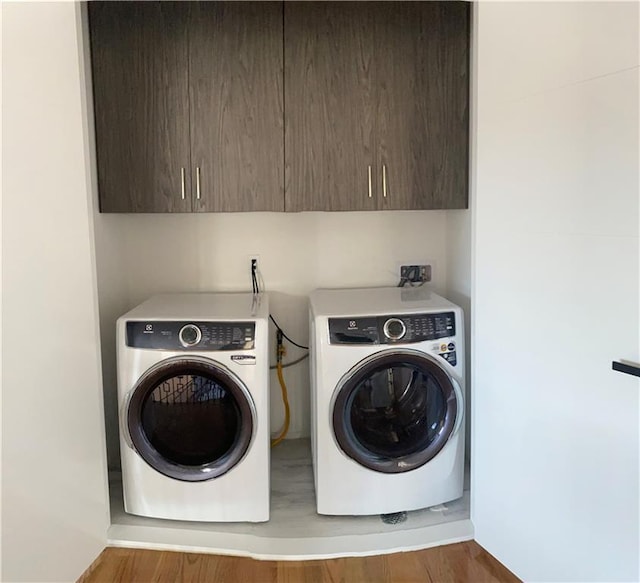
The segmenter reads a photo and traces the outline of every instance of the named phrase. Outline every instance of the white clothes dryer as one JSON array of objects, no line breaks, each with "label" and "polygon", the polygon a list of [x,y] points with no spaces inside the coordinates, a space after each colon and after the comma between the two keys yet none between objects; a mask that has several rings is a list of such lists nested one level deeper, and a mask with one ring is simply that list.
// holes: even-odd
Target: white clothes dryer
[{"label": "white clothes dryer", "polygon": [[312,439],[313,467],[318,513],[332,515],[361,515],[384,514],[425,508],[459,498],[463,493],[464,455],[464,337],[462,308],[423,288],[374,288],[370,289],[316,290],[310,295]]},{"label": "white clothes dryer", "polygon": [[268,298],[251,294],[200,294],[155,295],[117,320],[118,392],[120,408],[120,439],[125,512],[142,516],[193,521],[267,521],[269,517],[270,440],[269,419]]}]

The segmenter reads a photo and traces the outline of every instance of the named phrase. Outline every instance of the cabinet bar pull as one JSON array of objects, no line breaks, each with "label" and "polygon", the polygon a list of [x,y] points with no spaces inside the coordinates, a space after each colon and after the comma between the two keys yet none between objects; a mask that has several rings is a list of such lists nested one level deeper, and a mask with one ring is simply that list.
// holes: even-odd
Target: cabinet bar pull
[{"label": "cabinet bar pull", "polygon": [[185,167],[181,168],[181,196],[182,200],[185,200],[186,195],[185,176]]},{"label": "cabinet bar pull", "polygon": [[634,376],[640,377],[640,366],[636,366],[628,363],[612,361],[612,369],[616,371],[620,372]]},{"label": "cabinet bar pull", "polygon": [[197,200],[200,200],[201,196],[200,175],[200,167],[196,167],[196,196]]},{"label": "cabinet bar pull", "polygon": [[372,168],[370,164],[368,167],[368,197],[372,199]]},{"label": "cabinet bar pull", "polygon": [[383,197],[386,198],[387,196],[387,182],[386,169],[386,165],[383,165]]}]

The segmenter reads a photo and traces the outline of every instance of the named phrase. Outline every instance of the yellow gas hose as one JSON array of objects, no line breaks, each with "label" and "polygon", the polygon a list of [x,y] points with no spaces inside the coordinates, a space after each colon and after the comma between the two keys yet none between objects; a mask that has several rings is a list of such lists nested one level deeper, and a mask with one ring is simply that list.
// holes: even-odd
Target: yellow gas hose
[{"label": "yellow gas hose", "polygon": [[277,362],[277,374],[281,389],[285,415],[284,424],[281,433],[271,441],[271,447],[274,447],[283,441],[288,432],[290,423],[290,410],[287,393],[286,385],[284,379],[281,358],[279,358]]}]

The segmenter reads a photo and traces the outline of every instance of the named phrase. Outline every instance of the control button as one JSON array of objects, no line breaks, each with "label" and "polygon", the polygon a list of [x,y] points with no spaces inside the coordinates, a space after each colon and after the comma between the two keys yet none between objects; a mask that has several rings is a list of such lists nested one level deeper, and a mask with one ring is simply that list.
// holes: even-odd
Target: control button
[{"label": "control button", "polygon": [[406,327],[403,321],[397,318],[389,318],[385,323],[383,327],[383,331],[385,335],[388,339],[394,340],[398,340],[402,338],[406,333]]},{"label": "control button", "polygon": [[193,346],[199,343],[202,337],[200,329],[196,326],[192,324],[188,324],[183,327],[179,332],[179,336],[181,344],[186,347]]},{"label": "control button", "polygon": [[447,344],[444,344],[444,343],[440,345],[440,351],[442,352],[446,352],[447,350]]},{"label": "control button", "polygon": [[449,343],[447,348],[448,348],[449,351],[454,351],[455,349],[455,345],[452,341],[451,343]]}]

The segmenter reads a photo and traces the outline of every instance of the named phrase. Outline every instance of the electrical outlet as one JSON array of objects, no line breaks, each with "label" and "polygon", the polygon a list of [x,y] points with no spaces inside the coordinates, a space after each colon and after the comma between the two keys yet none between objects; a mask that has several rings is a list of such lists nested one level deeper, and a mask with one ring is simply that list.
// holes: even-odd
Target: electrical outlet
[{"label": "electrical outlet", "polygon": [[430,282],[432,274],[431,271],[431,265],[402,265],[400,268],[400,277],[402,281],[413,283],[421,283]]}]

